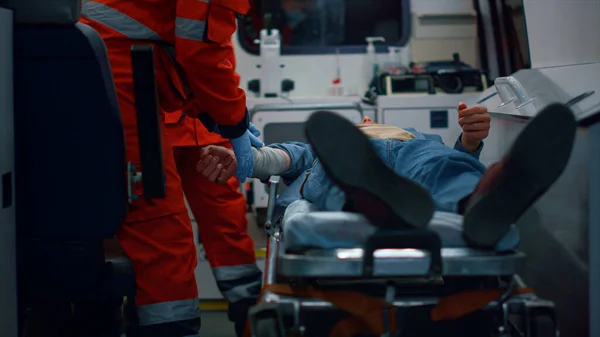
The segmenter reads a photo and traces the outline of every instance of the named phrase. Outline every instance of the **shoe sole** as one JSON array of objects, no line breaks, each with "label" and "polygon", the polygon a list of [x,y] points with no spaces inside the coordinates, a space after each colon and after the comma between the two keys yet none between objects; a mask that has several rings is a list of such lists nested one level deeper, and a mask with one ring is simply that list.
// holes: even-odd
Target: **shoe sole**
[{"label": "shoe sole", "polygon": [[[398,175],[379,158],[368,137],[347,120],[331,112],[319,111],[311,115],[306,124],[305,134],[329,178],[346,193],[346,199],[353,204],[355,211],[365,214],[375,226],[386,228],[397,228],[407,226],[415,228],[426,227],[433,215],[434,205],[429,193],[419,185]],[[361,212],[359,198],[353,198],[361,193],[364,197],[364,192],[386,206],[395,215],[397,223],[382,223],[381,218],[369,217],[368,212]]]},{"label": "shoe sole", "polygon": [[473,205],[468,208],[464,218],[464,235],[471,244],[488,248],[494,246],[509,230],[511,225],[515,223],[525,211],[551,187],[561,175],[568,163],[576,134],[577,123],[574,116],[570,110],[561,104],[552,104],[543,110],[527,124],[525,128],[516,139],[508,153],[501,177],[488,192],[480,197]]}]

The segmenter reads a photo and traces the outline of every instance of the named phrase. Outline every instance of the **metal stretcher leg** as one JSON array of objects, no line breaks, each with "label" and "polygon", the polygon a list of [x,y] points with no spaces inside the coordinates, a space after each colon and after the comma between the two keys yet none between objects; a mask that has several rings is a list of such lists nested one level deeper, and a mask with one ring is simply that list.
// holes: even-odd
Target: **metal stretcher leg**
[{"label": "metal stretcher leg", "polygon": [[514,290],[527,288],[518,275],[514,275],[509,286],[499,300],[491,303],[483,310],[489,310],[493,311],[498,319],[497,332],[497,336],[502,337],[518,336],[527,337],[559,337],[560,333],[557,322],[554,303],[546,300],[540,299],[532,292],[514,295]]}]

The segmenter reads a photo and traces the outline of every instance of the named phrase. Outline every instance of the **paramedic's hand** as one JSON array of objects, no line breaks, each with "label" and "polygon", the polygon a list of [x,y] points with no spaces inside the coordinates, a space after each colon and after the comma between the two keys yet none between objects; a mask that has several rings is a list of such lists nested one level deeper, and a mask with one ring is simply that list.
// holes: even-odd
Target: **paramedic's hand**
[{"label": "paramedic's hand", "polygon": [[256,148],[264,147],[264,143],[258,138],[261,134],[261,133],[255,125],[251,123],[249,123],[248,131],[250,132],[250,137],[251,145]]},{"label": "paramedic's hand", "polygon": [[481,143],[489,134],[491,118],[485,106],[479,105],[468,107],[465,102],[460,102],[458,106],[458,122],[462,129],[461,143],[468,151],[476,151],[479,147]]},{"label": "paramedic's hand", "polygon": [[252,145],[251,137],[255,137],[247,130],[243,135],[237,138],[230,140],[234,151],[237,163],[236,177],[240,183],[244,183],[252,174],[253,170],[254,160],[251,150],[251,143]]},{"label": "paramedic's hand", "polygon": [[233,150],[220,146],[209,145],[201,148],[200,151],[200,159],[196,167],[197,171],[199,172],[210,181],[222,184],[228,181],[232,177],[234,176],[237,168],[237,162]]}]

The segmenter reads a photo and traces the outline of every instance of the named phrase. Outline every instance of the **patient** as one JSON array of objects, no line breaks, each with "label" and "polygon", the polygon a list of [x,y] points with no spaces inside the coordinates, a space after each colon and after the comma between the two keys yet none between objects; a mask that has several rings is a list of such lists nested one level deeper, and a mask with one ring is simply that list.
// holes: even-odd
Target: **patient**
[{"label": "patient", "polygon": [[[255,162],[253,177],[266,180],[270,175],[280,175],[288,187],[278,200],[286,206],[298,199],[303,198],[313,203],[322,211],[349,211],[361,213],[374,225],[383,228],[420,228],[427,225],[435,210],[463,214],[464,236],[471,245],[492,248],[508,231],[510,227],[558,178],[568,162],[575,134],[576,122],[571,112],[562,105],[550,105],[530,121],[503,159],[487,168],[479,160],[484,140],[489,134],[490,118],[484,106],[468,107],[462,102],[458,107],[459,123],[463,131],[453,148],[444,145],[440,136],[424,134],[412,129],[376,124],[367,117],[357,127],[336,114],[328,112],[315,112],[306,123],[306,135],[311,145],[297,142],[274,144],[253,151]],[[213,146],[203,148],[197,169],[213,181],[226,181],[235,171],[235,161],[229,149]]]}]

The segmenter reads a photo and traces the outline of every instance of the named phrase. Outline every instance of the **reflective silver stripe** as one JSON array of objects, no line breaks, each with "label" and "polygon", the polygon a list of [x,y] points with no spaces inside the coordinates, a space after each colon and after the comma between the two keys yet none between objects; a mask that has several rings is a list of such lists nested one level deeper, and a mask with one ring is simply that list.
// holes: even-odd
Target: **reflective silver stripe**
[{"label": "reflective silver stripe", "polygon": [[194,319],[200,317],[200,310],[199,301],[198,297],[193,299],[164,302],[141,306],[138,307],[138,314],[141,327],[142,326],[152,325]]},{"label": "reflective silver stripe", "polygon": [[260,270],[256,264],[248,264],[246,265],[228,266],[213,268],[213,273],[216,281],[224,281],[235,280],[250,275],[257,273],[260,273]]},{"label": "reflective silver stripe", "polygon": [[163,41],[159,34],[127,15],[98,2],[92,1],[86,1],[82,6],[82,16],[106,26],[132,39],[139,40],[146,40]]},{"label": "reflective silver stripe", "polygon": [[175,23],[175,35],[180,38],[192,40],[197,41],[204,41],[204,38],[206,26],[206,22],[201,20],[196,20],[178,17],[177,16]]},{"label": "reflective silver stripe", "polygon": [[254,292],[250,293],[250,289],[260,289],[262,281],[258,280],[246,285],[236,287],[227,291],[222,293],[223,297],[230,303],[233,303],[243,299],[256,299],[260,295]]}]

